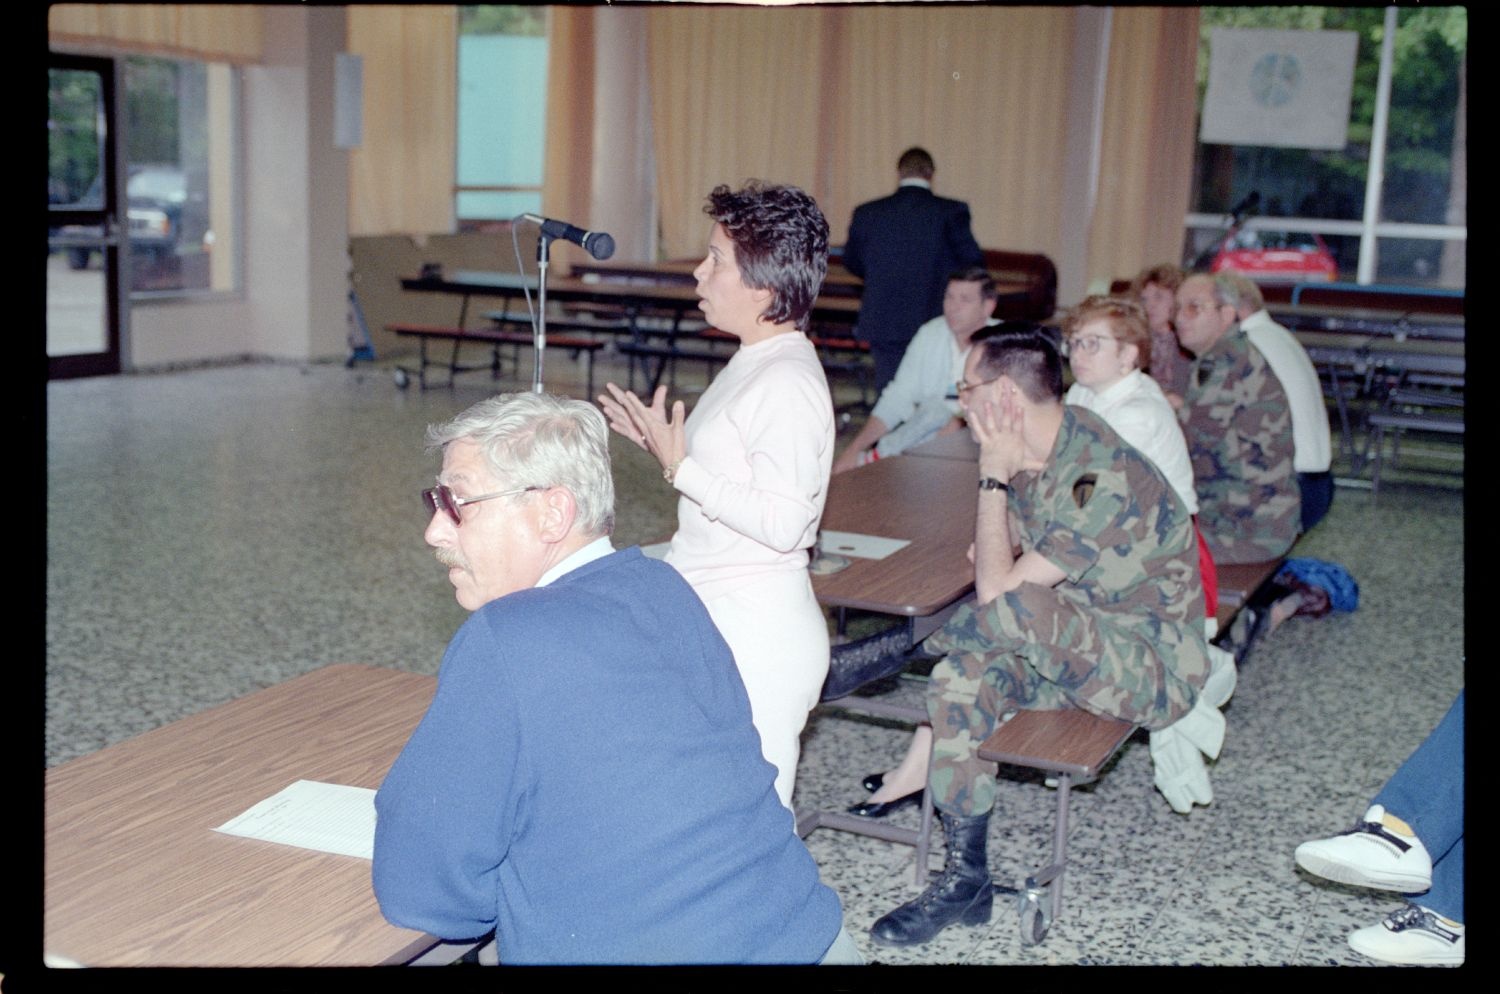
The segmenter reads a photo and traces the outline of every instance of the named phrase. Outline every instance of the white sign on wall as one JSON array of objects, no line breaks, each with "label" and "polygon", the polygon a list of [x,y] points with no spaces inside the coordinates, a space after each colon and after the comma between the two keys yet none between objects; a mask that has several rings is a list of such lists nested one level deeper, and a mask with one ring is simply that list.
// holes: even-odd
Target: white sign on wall
[{"label": "white sign on wall", "polygon": [[1209,75],[1203,110],[1200,140],[1205,143],[1327,149],[1339,150],[1346,146],[1357,38],[1355,31],[1310,31],[1215,28],[1211,31]]}]

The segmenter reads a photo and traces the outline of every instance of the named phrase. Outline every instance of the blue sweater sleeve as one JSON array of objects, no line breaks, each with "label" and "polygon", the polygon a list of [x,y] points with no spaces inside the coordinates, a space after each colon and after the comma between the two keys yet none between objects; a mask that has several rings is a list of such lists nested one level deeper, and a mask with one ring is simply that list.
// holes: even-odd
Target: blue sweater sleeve
[{"label": "blue sweater sleeve", "polygon": [[[461,629],[445,655],[434,700],[376,794],[377,819],[372,875],[375,894],[385,918],[397,925],[424,931],[445,939],[466,939],[481,936],[496,926],[497,869],[505,857],[517,815],[526,798],[517,703],[506,678],[507,656],[481,614],[473,615]],[[471,757],[473,762],[455,762],[453,757]]]}]

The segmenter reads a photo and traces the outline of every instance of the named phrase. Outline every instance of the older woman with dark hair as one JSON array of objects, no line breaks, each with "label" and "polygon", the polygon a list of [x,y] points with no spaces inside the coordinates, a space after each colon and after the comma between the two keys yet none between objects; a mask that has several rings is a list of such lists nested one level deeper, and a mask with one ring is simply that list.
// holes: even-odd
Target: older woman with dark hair
[{"label": "older woman with dark hair", "polygon": [[807,567],[827,493],[835,432],[831,399],[822,366],[804,331],[827,269],[828,224],[813,199],[799,188],[753,184],[736,191],[721,185],[710,194],[705,210],[714,220],[707,256],[694,272],[702,312],[712,325],[739,338],[741,346],[709,386],[688,418],[681,400],[668,407],[665,388],[658,388],[650,405],[612,383],[598,399],[614,430],[651,453],[662,465],[664,478],[679,492],[678,523],[667,557],[697,591],[736,657],[766,758],[777,767],[776,790],[790,809],[802,730],[829,668],[828,624],[813,595]]},{"label": "older woman with dark hair", "polygon": [[1145,310],[1150,334],[1150,348],[1141,357],[1141,369],[1147,370],[1160,387],[1174,409],[1179,408],[1187,390],[1190,361],[1182,352],[1172,323],[1176,292],[1186,275],[1180,267],[1170,263],[1162,263],[1143,269],[1133,280],[1130,287],[1130,296],[1137,300]]}]

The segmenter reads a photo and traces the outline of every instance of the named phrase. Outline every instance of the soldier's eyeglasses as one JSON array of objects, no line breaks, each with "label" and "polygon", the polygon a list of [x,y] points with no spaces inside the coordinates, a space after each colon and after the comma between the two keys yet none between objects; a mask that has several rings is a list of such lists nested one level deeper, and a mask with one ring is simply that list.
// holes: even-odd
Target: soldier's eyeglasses
[{"label": "soldier's eyeglasses", "polygon": [[962,397],[966,392],[976,388],[997,382],[1000,377],[996,377],[971,384],[963,380],[956,381],[955,385],[955,389],[958,396]]},{"label": "soldier's eyeglasses", "polygon": [[1175,306],[1174,314],[1185,316],[1190,318],[1206,311],[1211,311],[1223,306],[1214,301],[1189,301]]},{"label": "soldier's eyeglasses", "polygon": [[434,488],[423,490],[421,496],[429,518],[439,510],[447,514],[455,526],[461,525],[460,509],[466,505],[501,497],[510,496],[541,489],[535,486],[471,497],[459,497],[446,485],[440,484]]}]

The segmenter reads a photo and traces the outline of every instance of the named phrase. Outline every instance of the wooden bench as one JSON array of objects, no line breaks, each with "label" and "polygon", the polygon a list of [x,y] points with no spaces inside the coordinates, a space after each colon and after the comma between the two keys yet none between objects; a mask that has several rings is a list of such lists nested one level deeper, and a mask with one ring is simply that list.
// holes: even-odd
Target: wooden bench
[{"label": "wooden bench", "polygon": [[[486,369],[498,377],[500,368],[499,347],[509,344],[518,363],[521,346],[535,346],[532,333],[498,328],[463,329],[458,327],[403,323],[391,323],[386,325],[387,330],[399,336],[416,338],[419,343],[419,364],[416,371],[397,366],[395,383],[403,389],[409,384],[409,373],[415,372],[421,389],[427,389],[426,371],[431,366],[446,366],[449,372],[447,386],[451,388],[458,373]],[[593,397],[593,356],[606,342],[572,335],[554,335],[549,330],[546,347],[567,349],[575,358],[581,354],[586,357],[587,384],[588,396]],[[464,365],[459,362],[460,346],[466,342],[486,344],[493,348],[489,364]],[[446,363],[429,359],[427,346],[429,341],[452,341],[452,351]]]},{"label": "wooden bench", "polygon": [[[547,320],[549,345],[554,331],[575,334],[604,334],[615,335],[631,333],[631,326],[627,317],[609,311],[591,310],[570,310],[560,314],[549,314]],[[483,316],[500,330],[520,331],[529,335],[533,324],[531,313],[524,311],[497,310],[486,312]]]},{"label": "wooden bench", "polygon": [[1329,306],[1430,314],[1464,315],[1465,295],[1462,291],[1440,290],[1426,290],[1388,285],[1363,285],[1343,283],[1317,284],[1300,284],[1295,288],[1290,301],[1293,305],[1314,306]]},{"label": "wooden bench", "polygon": [[1073,786],[1092,781],[1138,728],[1130,722],[1073,709],[1050,711],[1019,711],[1001,726],[978,748],[977,756],[983,760],[1041,771],[1057,779],[1057,795],[1051,863],[1025,876],[1023,890],[996,885],[996,891],[1019,894],[1020,933],[1023,944],[1032,945],[1041,942],[1051,924],[1061,913],[1067,846],[1070,794]]}]

